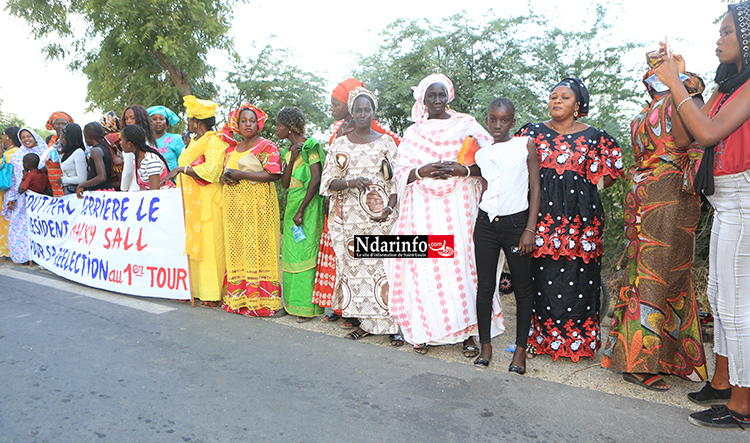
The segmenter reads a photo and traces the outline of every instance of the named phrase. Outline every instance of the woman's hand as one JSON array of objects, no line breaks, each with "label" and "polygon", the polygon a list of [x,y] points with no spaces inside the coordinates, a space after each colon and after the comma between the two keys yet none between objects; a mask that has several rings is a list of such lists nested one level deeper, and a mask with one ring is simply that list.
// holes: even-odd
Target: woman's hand
[{"label": "woman's hand", "polygon": [[10,201],[9,201],[7,205],[7,209],[10,211],[12,211],[15,209],[16,205],[16,201],[14,200]]},{"label": "woman's hand", "polygon": [[535,238],[535,234],[528,231],[524,231],[519,242],[520,255],[524,255],[532,252],[536,249]]},{"label": "woman's hand", "polygon": [[235,169],[229,168],[225,168],[224,172],[220,178],[220,180],[223,184],[231,186],[237,185],[241,179],[234,175],[240,171]]},{"label": "woman's hand", "polygon": [[78,185],[76,189],[76,195],[79,199],[83,199],[83,193],[85,189],[80,185]]},{"label": "woman's hand", "polygon": [[381,212],[381,215],[376,217],[371,217],[372,222],[378,222],[378,223],[387,221],[390,215],[392,214],[393,210],[390,206],[385,206]]},{"label": "woman's hand", "polygon": [[370,180],[365,177],[357,177],[359,178],[351,179],[346,181],[347,188],[355,188],[361,191],[365,191],[371,184]]},{"label": "woman's hand", "polygon": [[302,151],[303,143],[296,143],[296,144],[290,147],[290,164],[293,164],[295,159],[297,158]]},{"label": "woman's hand", "polygon": [[671,89],[681,83],[679,79],[679,69],[673,58],[663,55],[661,61],[660,67],[655,70],[658,77],[665,85]]},{"label": "woman's hand", "polygon": [[293,221],[295,225],[299,226],[302,224],[303,220],[303,213],[302,211],[298,211],[293,218]]},{"label": "woman's hand", "polygon": [[61,187],[62,183],[62,177],[58,177],[58,179],[56,181],[57,185],[60,185]]},{"label": "woman's hand", "polygon": [[164,181],[174,180],[178,174],[184,172],[185,167],[174,167],[176,168],[172,169],[166,177]]}]

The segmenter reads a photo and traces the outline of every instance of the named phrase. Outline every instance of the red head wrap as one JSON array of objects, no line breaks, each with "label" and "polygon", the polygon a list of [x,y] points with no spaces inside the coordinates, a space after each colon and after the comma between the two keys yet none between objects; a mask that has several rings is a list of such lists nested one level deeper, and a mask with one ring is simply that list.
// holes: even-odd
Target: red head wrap
[{"label": "red head wrap", "polygon": [[343,81],[332,91],[332,96],[344,104],[348,104],[349,95],[351,91],[358,87],[364,87],[364,84],[360,81],[354,78],[350,78]]},{"label": "red head wrap", "polygon": [[47,130],[54,130],[53,121],[59,118],[63,118],[67,120],[68,124],[70,123],[74,123],[73,119],[70,115],[65,112],[61,111],[56,111],[50,116],[45,126]]},{"label": "red head wrap", "polygon": [[233,133],[240,134],[239,126],[239,117],[241,112],[245,110],[251,110],[255,113],[258,127],[258,132],[261,132],[268,117],[265,112],[249,103],[244,103],[236,109],[231,112],[226,124],[221,132],[220,137],[232,147],[235,147],[237,143],[233,138]]}]

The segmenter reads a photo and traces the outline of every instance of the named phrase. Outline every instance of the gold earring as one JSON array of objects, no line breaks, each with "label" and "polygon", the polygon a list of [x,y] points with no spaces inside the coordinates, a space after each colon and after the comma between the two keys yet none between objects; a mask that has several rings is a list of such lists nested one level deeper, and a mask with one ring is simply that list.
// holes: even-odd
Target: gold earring
[{"label": "gold earring", "polygon": [[578,110],[574,111],[574,118],[577,118],[578,116],[578,111],[576,111]]},{"label": "gold earring", "polygon": [[451,108],[449,104],[446,104],[446,109],[448,110],[452,109]]},{"label": "gold earring", "polygon": [[548,118],[551,118],[551,114],[549,110],[548,110],[547,114]]}]

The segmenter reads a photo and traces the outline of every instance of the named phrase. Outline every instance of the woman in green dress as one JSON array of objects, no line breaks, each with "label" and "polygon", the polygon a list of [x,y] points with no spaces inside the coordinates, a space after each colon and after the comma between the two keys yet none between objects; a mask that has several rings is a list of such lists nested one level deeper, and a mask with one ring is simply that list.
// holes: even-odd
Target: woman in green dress
[{"label": "woman in green dress", "polygon": [[276,135],[279,140],[288,139],[292,145],[283,152],[284,168],[281,180],[282,186],[288,190],[285,214],[282,245],[283,294],[286,312],[297,316],[300,324],[324,313],[324,308],[312,303],[312,297],[320,238],[323,226],[323,197],[318,193],[325,154],[319,142],[313,138],[305,137],[305,117],[302,111],[295,107],[286,107],[278,113],[276,123]]}]

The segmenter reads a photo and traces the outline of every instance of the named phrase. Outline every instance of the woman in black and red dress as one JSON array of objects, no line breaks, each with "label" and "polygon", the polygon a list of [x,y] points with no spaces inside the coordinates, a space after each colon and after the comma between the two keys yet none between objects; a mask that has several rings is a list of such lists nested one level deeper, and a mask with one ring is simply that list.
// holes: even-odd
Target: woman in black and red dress
[{"label": "woman in black and red dress", "polygon": [[594,351],[600,347],[599,310],[599,296],[604,214],[597,187],[609,187],[622,172],[621,150],[614,139],[605,132],[578,121],[588,113],[590,95],[582,82],[575,78],[566,78],[552,89],[548,103],[550,120],[522,127],[516,135],[530,137],[537,143],[542,187],[541,204],[536,233],[536,249],[532,263],[535,296],[531,330],[527,349],[530,354],[550,354],[555,361],[561,356],[577,361],[582,357],[594,357]]}]

